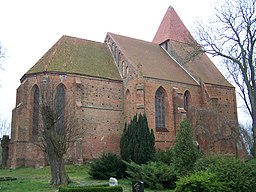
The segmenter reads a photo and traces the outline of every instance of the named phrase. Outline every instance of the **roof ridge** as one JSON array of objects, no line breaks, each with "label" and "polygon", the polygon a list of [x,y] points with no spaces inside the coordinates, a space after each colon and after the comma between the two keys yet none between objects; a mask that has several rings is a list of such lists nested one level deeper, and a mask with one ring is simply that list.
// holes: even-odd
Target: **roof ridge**
[{"label": "roof ridge", "polygon": [[47,72],[48,66],[50,66],[52,62],[54,57],[56,54],[57,49],[58,49],[60,44],[63,40],[67,38],[67,36],[63,35],[52,47],[53,49],[52,54],[50,56],[48,64],[47,63],[45,67]]},{"label": "roof ridge", "polygon": [[152,44],[152,43],[158,45],[157,43],[150,41],[136,38],[128,36],[116,34],[116,33],[109,32],[106,34],[111,34],[122,37],[131,39],[139,41],[141,41]]},{"label": "roof ridge", "polygon": [[68,39],[80,40],[90,42],[99,43],[104,44],[104,42],[101,42],[93,40],[83,38],[79,37],[72,36],[68,35],[64,35],[61,37],[62,38],[58,40],[61,40],[63,38]]},{"label": "roof ridge", "polygon": [[200,84],[201,83],[197,80],[196,80],[195,76],[194,78],[193,75],[190,74],[188,70],[187,71],[185,67],[184,67],[173,57],[171,55],[168,51],[161,47],[169,56],[170,57],[175,61],[175,63],[185,71],[199,86]]},{"label": "roof ridge", "polygon": [[[115,43],[121,51],[122,52],[124,56],[129,62],[130,63],[135,67],[136,66],[132,64],[135,63],[131,61],[126,55],[127,55],[125,50],[121,49],[121,47],[118,42],[117,42],[113,36],[114,35],[127,38],[134,39],[136,38],[134,38],[125,36],[116,34],[114,33],[109,32],[108,31],[107,36],[108,34]],[[111,49],[109,46],[108,44],[108,48],[109,47],[112,57],[113,55]],[[135,39],[138,40],[140,39]]]}]

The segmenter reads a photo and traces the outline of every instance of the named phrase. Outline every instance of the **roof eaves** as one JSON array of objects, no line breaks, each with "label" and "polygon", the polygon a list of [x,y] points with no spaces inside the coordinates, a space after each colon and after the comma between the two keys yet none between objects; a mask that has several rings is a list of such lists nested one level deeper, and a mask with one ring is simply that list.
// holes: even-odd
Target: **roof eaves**
[{"label": "roof eaves", "polygon": [[28,74],[24,74],[21,79],[20,78],[21,83],[27,78],[34,75],[43,74],[58,74],[65,75],[63,74],[68,75],[76,75],[76,76],[78,75],[84,77],[90,77],[94,78],[107,80],[119,82],[123,82],[123,80],[122,79],[118,79],[106,77],[102,77],[93,75],[90,75],[78,73],[63,72],[55,71],[43,71],[41,72],[32,73]]},{"label": "roof eaves", "polygon": [[175,61],[175,63],[185,71],[198,85],[200,85],[199,81],[198,81],[184,68],[175,58],[170,55],[170,53],[163,48],[161,47],[169,56],[170,57]]}]

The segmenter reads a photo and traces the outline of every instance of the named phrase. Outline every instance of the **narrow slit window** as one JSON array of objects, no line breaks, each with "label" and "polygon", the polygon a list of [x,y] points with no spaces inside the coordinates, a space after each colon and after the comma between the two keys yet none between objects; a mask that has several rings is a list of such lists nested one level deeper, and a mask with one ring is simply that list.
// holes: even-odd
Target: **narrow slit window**
[{"label": "narrow slit window", "polygon": [[35,85],[33,89],[33,98],[34,96],[33,103],[33,125],[32,134],[34,135],[38,135],[39,123],[39,89],[37,85]]},{"label": "narrow slit window", "polygon": [[189,90],[188,92],[187,90],[184,94],[184,108],[187,112],[190,104],[190,102],[191,98]]}]

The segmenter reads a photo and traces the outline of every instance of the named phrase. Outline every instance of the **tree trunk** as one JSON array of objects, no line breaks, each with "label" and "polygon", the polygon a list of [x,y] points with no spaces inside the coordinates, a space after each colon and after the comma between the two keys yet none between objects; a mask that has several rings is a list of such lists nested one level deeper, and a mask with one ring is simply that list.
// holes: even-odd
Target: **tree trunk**
[{"label": "tree trunk", "polygon": [[55,157],[51,156],[48,156],[51,169],[51,184],[55,186],[63,185],[67,185],[70,181],[70,180],[66,172],[65,165],[63,157],[57,157],[56,153],[55,155],[54,153]]},{"label": "tree trunk", "polygon": [[[59,137],[60,136],[57,131],[55,121],[55,115],[53,111],[50,107],[47,106],[43,108],[42,113],[44,125],[44,130],[45,140],[46,146],[45,146],[48,159],[51,169],[51,176],[52,176],[51,180],[51,184],[56,186],[69,184],[70,180],[65,169],[65,165],[63,157],[65,152],[66,152],[63,148],[64,137]],[[62,142],[58,142],[60,138]]]},{"label": "tree trunk", "polygon": [[54,129],[51,129],[46,131],[46,142],[47,146],[46,150],[48,158],[49,163],[51,168],[51,184],[57,186],[61,185],[65,185],[69,183],[70,181],[70,180],[66,172],[64,160],[63,155],[65,154],[59,151],[58,150],[52,141],[55,139],[57,139],[52,136],[53,134],[50,132]]}]

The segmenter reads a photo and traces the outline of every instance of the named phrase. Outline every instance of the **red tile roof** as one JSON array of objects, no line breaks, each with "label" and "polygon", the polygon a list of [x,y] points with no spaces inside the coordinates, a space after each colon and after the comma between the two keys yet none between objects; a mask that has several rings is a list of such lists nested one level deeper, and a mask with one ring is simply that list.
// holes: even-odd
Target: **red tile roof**
[{"label": "red tile roof", "polygon": [[160,44],[168,40],[170,41],[172,51],[171,54],[173,57],[197,79],[199,79],[205,83],[216,84],[233,87],[225,78],[220,72],[214,64],[208,57],[205,53],[196,54],[192,58],[190,54],[194,51],[191,48],[191,44],[194,44],[195,40],[194,39],[177,14],[173,7],[169,7],[161,23],[153,40],[154,43]]},{"label": "red tile roof", "polygon": [[[111,33],[108,33],[114,40],[119,48],[127,59],[131,62],[135,69],[139,66],[142,66],[142,72],[144,77],[148,77],[184,83],[198,85],[197,80],[201,80],[205,83],[216,84],[228,86],[232,86],[223,76],[207,56],[206,54],[201,54],[194,56],[191,60],[190,56],[191,48],[187,44],[187,39],[193,39],[189,32],[173,8],[169,7],[162,21],[154,39],[153,42],[149,42]],[[70,73],[93,76],[117,80],[121,80],[121,78],[110,51],[106,44],[68,36],[63,36],[25,75],[43,72],[51,72]],[[169,55],[159,44],[167,40],[170,42],[172,51]],[[190,58],[189,61],[185,59]]]},{"label": "red tile roof", "polygon": [[142,72],[144,77],[148,77],[161,79],[166,80],[197,85],[197,82],[179,65],[166,53],[164,49],[161,48],[158,44],[141,40],[136,39],[115,34],[111,33],[108,33],[114,40],[119,48],[125,56],[131,63],[136,69],[138,65],[142,65]]},{"label": "red tile roof", "polygon": [[153,40],[154,43],[160,44],[165,41],[170,39],[173,40],[181,42],[186,42],[186,38],[187,40],[188,36],[191,36],[189,32],[185,26],[182,21],[177,14],[173,7],[170,6],[167,11],[161,23]]}]

